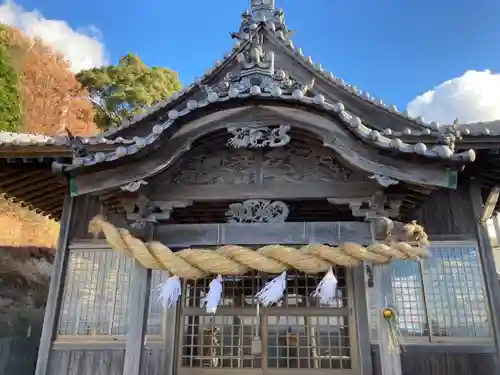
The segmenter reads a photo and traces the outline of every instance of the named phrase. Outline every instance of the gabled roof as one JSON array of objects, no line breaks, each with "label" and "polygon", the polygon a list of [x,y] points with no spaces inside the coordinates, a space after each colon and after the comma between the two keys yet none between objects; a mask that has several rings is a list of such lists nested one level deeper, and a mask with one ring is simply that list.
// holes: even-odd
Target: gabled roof
[{"label": "gabled roof", "polygon": [[[464,163],[475,160],[475,153],[470,149],[455,154],[453,144],[439,144],[440,134],[435,135],[438,124],[426,124],[422,118],[410,118],[407,114],[399,112],[394,106],[388,106],[364,92],[323,70],[320,64],[314,63],[311,57],[304,57],[301,49],[295,47],[289,37],[290,33],[284,22],[283,11],[275,9],[272,1],[268,4],[256,4],[252,2],[252,13],[246,11],[242,16],[242,21],[239,32],[232,35],[239,40],[234,44],[232,52],[228,53],[200,78],[166,100],[158,103],[145,112],[125,122],[119,127],[102,134],[110,138],[123,133],[125,129],[142,127],[134,136],[131,144],[118,146],[113,152],[98,152],[75,160],[75,166],[86,166],[119,159],[137,153],[154,142],[180,118],[202,108],[235,99],[270,97],[291,103],[298,102],[312,105],[336,113],[342,122],[360,139],[379,148],[405,154],[414,154],[429,158],[447,160]],[[252,59],[251,54],[273,55],[277,50],[286,54],[297,63],[309,70],[312,80],[322,80],[322,86],[329,89],[321,91],[303,82],[293,82],[299,91],[275,92],[265,89],[262,85],[252,85],[241,90],[235,87],[234,72],[229,69],[237,63],[242,64],[239,74],[244,74],[244,70],[257,71],[249,65],[245,68],[246,59]],[[285,80],[293,80],[291,72],[280,70],[271,56],[270,65],[259,73],[268,73],[268,78],[281,85]],[[421,142],[405,142],[394,134],[408,135],[413,133],[437,136],[436,140],[431,147]],[[378,124],[376,115],[364,116],[357,115],[369,111],[379,112],[384,116]],[[398,122],[399,131],[384,126]],[[221,84],[227,85],[226,90],[213,90]],[[342,98],[346,101],[331,101],[330,98]],[[229,74],[221,80],[221,75],[224,71]],[[274,74],[282,74],[282,79]]]},{"label": "gabled roof", "polygon": [[[9,133],[0,134],[0,157],[10,158],[13,152],[21,158],[26,154],[47,153],[71,157],[72,169],[113,161],[137,154],[161,138],[166,138],[186,118],[201,115],[207,111],[215,111],[226,103],[237,105],[243,101],[277,102],[289,105],[302,105],[334,117],[356,137],[372,147],[402,155],[409,155],[456,165],[474,161],[475,151],[454,146],[462,142],[456,135],[456,130],[433,123],[426,123],[422,118],[413,118],[391,106],[385,104],[328,72],[294,45],[290,38],[291,32],[285,25],[282,11],[274,8],[274,0],[267,4],[252,0],[252,12],[243,13],[239,32],[232,35],[237,39],[232,49],[200,78],[166,100],[160,102],[116,128],[95,137],[70,139],[66,137],[54,137]],[[20,179],[9,181],[7,185],[0,183],[0,189],[36,207],[40,207],[40,185]],[[41,210],[56,217],[60,215],[61,202],[57,201],[54,193],[54,201],[45,202]],[[474,136],[479,128],[467,130],[467,125],[459,125],[464,140]],[[9,176],[21,172],[22,166],[9,164]],[[287,58],[298,71],[285,70],[281,64]],[[485,126],[480,135],[491,136],[500,134]],[[75,154],[75,147],[84,147],[87,155]],[[254,75],[260,75],[263,80],[256,83],[249,79]],[[44,161],[44,173],[50,174],[50,164]],[[61,192],[67,186],[61,181],[57,181]],[[47,184],[56,182],[53,175]],[[303,74],[298,78],[299,68]],[[22,186],[22,195],[17,189]]]},{"label": "gabled roof", "polygon": [[[379,148],[407,154],[415,154],[430,158],[466,162],[474,160],[474,153],[469,149],[456,154],[452,145],[440,144],[446,129],[434,123],[426,124],[422,118],[411,118],[394,107],[385,104],[330,73],[323,70],[320,64],[314,63],[311,57],[304,57],[300,48],[295,47],[290,38],[291,31],[285,25],[283,11],[274,7],[274,1],[264,4],[251,1],[252,11],[243,13],[239,32],[232,35],[237,39],[231,52],[225,54],[223,59],[217,61],[213,67],[206,70],[203,76],[166,100],[160,102],[115,129],[102,133],[96,137],[81,138],[82,145],[117,145],[104,150],[96,150],[88,156],[74,160],[76,166],[94,165],[102,162],[116,160],[125,156],[134,154],[156,141],[176,120],[198,109],[232,99],[240,99],[248,97],[271,97],[290,102],[300,102],[315,105],[327,110],[337,112],[340,118],[358,138]],[[236,95],[233,89],[232,95],[220,96],[216,98],[208,93],[214,82],[221,81],[221,74],[228,71],[231,66],[236,64],[243,54],[251,52],[257,35],[266,38],[267,44],[262,43],[265,54],[270,49],[285,53],[309,71],[313,79],[320,80],[329,87],[334,97],[339,97],[347,100],[331,101],[326,93],[318,93],[314,99],[310,98],[312,92],[318,92],[317,85],[306,95],[298,96],[291,92],[275,95],[265,91],[251,94],[240,92]],[[52,139],[43,140],[31,140],[27,142],[9,141],[8,145],[19,144],[68,144],[68,139]],[[358,114],[369,110],[381,113],[385,116],[381,123],[374,122],[375,115],[366,116]],[[127,129],[131,128],[140,129],[139,134],[134,133],[130,140],[119,136]],[[429,146],[418,140],[419,136],[424,136]],[[386,124],[390,124],[396,122],[398,126],[385,128]],[[360,105],[364,106],[362,111],[358,109]]]},{"label": "gabled roof", "polygon": [[289,54],[296,62],[310,70],[311,75],[317,79],[321,79],[331,87],[338,95],[342,99],[354,100],[384,114],[390,122],[398,121],[402,125],[415,129],[433,128],[434,123],[428,123],[421,117],[411,117],[404,111],[399,111],[396,106],[387,104],[353,85],[348,84],[341,78],[323,69],[320,63],[313,61],[312,57],[304,55],[301,48],[295,46],[290,37],[292,33],[286,26],[284,22],[284,15],[282,9],[275,9],[273,0],[269,6],[261,7],[252,4],[253,12],[245,11],[242,15],[242,21],[239,32],[231,34],[238,39],[233,45],[232,51],[224,54],[223,59],[217,60],[213,66],[205,70],[204,75],[168,98],[147,109],[144,113],[136,115],[131,119],[122,123],[119,127],[111,129],[103,134],[110,136],[117,134],[121,131],[134,126],[162,109],[175,106],[186,100],[201,87],[218,75],[223,68],[228,65],[248,46],[252,35],[256,33],[258,29],[265,29],[268,40],[272,42],[274,46]]},{"label": "gabled roof", "polygon": [[[181,118],[197,111],[202,108],[209,108],[220,103],[245,99],[273,99],[291,104],[300,103],[315,107],[327,112],[335,113],[340,121],[357,137],[368,144],[378,148],[404,154],[411,154],[433,159],[464,163],[475,160],[475,151],[470,150],[454,153],[452,145],[440,144],[429,147],[421,142],[414,144],[406,143],[398,138],[389,138],[376,129],[365,124],[363,119],[355,115],[341,102],[330,103],[321,92],[313,96],[313,85],[314,79],[307,83],[300,82],[293,78],[292,73],[281,69],[275,63],[274,52],[264,44],[264,38],[269,39],[277,33],[275,23],[269,20],[249,25],[245,39],[224,62],[217,64],[216,68],[197,83],[197,88],[192,87],[181,96],[172,98],[163,106],[169,108],[165,119],[149,128],[147,133],[134,137],[134,142],[128,145],[121,145],[111,152],[97,152],[81,158],[75,158],[74,167],[94,165],[103,162],[116,160],[137,153],[155,142]],[[230,71],[223,79],[214,79],[223,67],[229,65],[232,60],[238,61],[239,69]],[[190,97],[190,93],[196,90],[198,95]],[[284,38],[283,29],[278,34]],[[243,38],[241,30],[238,37]]]}]

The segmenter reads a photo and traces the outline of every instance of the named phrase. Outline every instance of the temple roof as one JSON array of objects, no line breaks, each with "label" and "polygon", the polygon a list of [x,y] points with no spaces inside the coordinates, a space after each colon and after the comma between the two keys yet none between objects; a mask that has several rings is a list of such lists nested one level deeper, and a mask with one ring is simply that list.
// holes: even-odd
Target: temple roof
[{"label": "temple roof", "polygon": [[[126,137],[127,129],[136,129],[129,144],[118,145],[114,151],[93,153],[74,160],[74,167],[93,165],[108,161],[112,161],[137,153],[160,138],[171,128],[175,121],[198,110],[233,100],[270,98],[291,104],[300,103],[311,105],[336,114],[341,121],[354,135],[366,143],[384,150],[405,154],[413,154],[427,158],[465,163],[475,160],[475,151],[460,146],[460,151],[455,151],[455,143],[459,143],[463,136],[476,135],[477,131],[471,131],[467,125],[461,125],[464,129],[460,137],[450,133],[450,126],[441,126],[435,123],[427,123],[421,118],[413,118],[359,90],[326,71],[310,57],[304,57],[300,48],[296,48],[290,38],[293,32],[286,27],[282,10],[274,8],[274,1],[251,1],[252,11],[243,12],[240,30],[232,35],[237,40],[232,51],[228,53],[202,76],[166,100],[160,102],[116,128],[102,134],[104,138],[112,138],[119,135]],[[274,56],[279,51],[288,53],[289,57],[310,70],[309,82],[301,82],[293,77],[295,72],[283,70],[275,60]],[[333,97],[345,98],[345,101],[332,101],[330,95],[325,95],[313,85],[320,80],[327,82],[328,90],[335,90]],[[249,78],[254,72],[267,77],[258,84],[250,84]],[[373,106],[387,117],[378,119],[373,113],[364,116],[358,114],[373,111]],[[238,64],[240,70],[235,72],[227,67]]]},{"label": "temple roof", "polygon": [[[93,137],[52,137],[32,134],[0,133],[0,165],[4,168],[1,172],[0,190],[56,218],[60,216],[62,204],[61,192],[67,188],[66,181],[52,174],[52,162],[56,161],[68,169],[74,170],[124,159],[137,154],[163,139],[170,139],[184,122],[224,108],[245,105],[275,104],[295,107],[299,106],[333,118],[358,140],[370,147],[393,156],[411,156],[413,160],[435,162],[458,170],[477,157],[473,149],[497,148],[500,143],[500,121],[487,123],[442,125],[427,122],[421,118],[413,118],[351,85],[327,71],[293,43],[291,39],[293,32],[286,26],[283,11],[274,7],[274,0],[251,0],[251,11],[243,12],[239,31],[232,34],[235,41],[232,50],[219,60],[199,78],[179,91],[117,127]],[[480,150],[481,164],[486,159],[494,163],[494,157],[484,153],[489,150]],[[489,169],[481,167],[474,172],[489,173]]]},{"label": "temple roof", "polygon": [[[465,145],[464,138],[479,136],[500,136],[496,123],[459,125],[460,137],[456,137],[456,129],[450,134],[450,125],[442,126],[435,123],[427,123],[421,118],[412,118],[353,86],[347,84],[341,79],[326,71],[310,57],[303,56],[302,50],[294,46],[290,38],[293,32],[286,27],[283,10],[275,8],[273,0],[250,0],[251,11],[243,12],[239,32],[231,34],[236,41],[231,52],[225,54],[223,59],[217,61],[213,67],[206,70],[203,76],[165,100],[160,102],[117,127],[95,137],[77,138],[82,146],[111,146],[107,147],[94,147],[88,155],[74,158],[75,166],[93,165],[135,154],[157,140],[178,119],[202,108],[233,100],[259,98],[277,99],[291,104],[299,102],[317,107],[336,114],[355,136],[367,143],[379,148],[405,154],[413,154],[433,159],[464,163],[475,160],[475,153]],[[0,134],[0,146],[40,146],[50,145],[68,147],[72,144],[67,137],[48,137],[10,133]],[[310,70],[310,82],[300,82],[293,78],[293,72],[283,70],[273,59],[278,49],[287,53],[296,61]],[[265,82],[258,85],[249,85],[244,82],[246,71],[264,73],[274,86],[281,86],[281,90]],[[340,97],[348,100],[333,101],[314,87],[314,81],[328,82],[329,89],[336,91],[334,97]],[[373,106],[384,113],[390,121],[377,122],[375,114],[359,115],[359,112],[367,113]],[[240,64],[240,79],[231,71],[221,80],[220,75],[231,65]],[[126,129],[135,128],[138,134],[127,134]],[[264,58],[268,55],[269,61],[259,61],[258,53]],[[455,144],[463,145],[459,151],[455,151]],[[286,81],[293,83],[286,91]],[[220,84],[227,85],[225,90],[220,90]],[[269,64],[261,69],[258,64]],[[362,110],[353,107],[363,106]],[[264,43],[264,38],[271,43]]]}]

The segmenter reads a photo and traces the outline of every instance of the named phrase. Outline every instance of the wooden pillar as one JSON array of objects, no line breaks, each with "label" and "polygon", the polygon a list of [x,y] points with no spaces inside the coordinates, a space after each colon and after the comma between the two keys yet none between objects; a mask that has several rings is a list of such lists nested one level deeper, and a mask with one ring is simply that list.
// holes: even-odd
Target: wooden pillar
[{"label": "wooden pillar", "polygon": [[492,219],[493,221],[494,230],[496,243],[496,248],[493,249],[497,276],[500,282],[500,216],[498,212],[495,212]]},{"label": "wooden pillar", "polygon": [[497,212],[495,212],[492,218],[493,223],[494,227],[496,242],[497,240],[497,245],[500,246],[500,220],[499,213]]},{"label": "wooden pillar", "polygon": [[356,322],[356,332],[357,354],[359,358],[358,362],[359,366],[358,373],[365,375],[372,375],[373,371],[372,365],[371,352],[370,328],[369,323],[369,312],[367,304],[367,298],[365,276],[365,264],[363,261],[360,266],[352,268],[349,273],[352,275],[352,281],[354,296],[354,302],[353,321]]},{"label": "wooden pillar", "polygon": [[493,253],[492,243],[491,243],[486,221],[481,219],[484,214],[484,206],[480,186],[478,180],[470,179],[470,198],[476,223],[476,231],[481,264],[483,272],[486,291],[490,311],[491,323],[497,350],[497,357],[496,361],[497,371],[500,364],[499,358],[500,352],[500,286],[498,280]]},{"label": "wooden pillar", "polygon": [[48,367],[51,348],[57,332],[58,323],[61,307],[64,284],[67,271],[69,233],[71,229],[71,224],[73,221],[72,214],[74,206],[74,199],[68,193],[65,198],[64,202],[59,234],[52,272],[48,296],[46,306],[36,366],[35,375],[46,375]]},{"label": "wooden pillar", "polygon": [[374,295],[378,315],[377,318],[377,332],[379,344],[379,348],[381,369],[381,375],[401,375],[402,373],[400,354],[389,351],[389,335],[387,323],[381,314],[382,309],[388,306],[394,306],[391,277],[391,268],[390,264],[384,264],[382,265],[376,265],[373,267]]},{"label": "wooden pillar", "polygon": [[[129,300],[128,301],[128,330],[123,375],[140,375],[143,358],[145,335],[146,331],[149,306],[149,299],[151,288],[151,270],[143,267],[138,261],[134,259],[132,264]],[[154,230],[154,225],[150,224],[146,230],[148,241],[152,238]]]},{"label": "wooden pillar", "polygon": [[171,375],[176,372],[174,370],[175,362],[176,346],[179,347],[178,340],[176,337],[177,332],[176,327],[183,328],[183,324],[178,324],[178,320],[180,301],[179,303],[169,308],[164,308],[164,320],[162,323],[162,336],[164,348],[164,353],[162,365],[162,375]]}]

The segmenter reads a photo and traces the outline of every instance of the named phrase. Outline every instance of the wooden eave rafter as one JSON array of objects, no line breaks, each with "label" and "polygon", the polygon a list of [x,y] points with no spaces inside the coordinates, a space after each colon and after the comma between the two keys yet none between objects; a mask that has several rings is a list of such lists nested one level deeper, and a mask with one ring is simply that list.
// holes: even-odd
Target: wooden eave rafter
[{"label": "wooden eave rafter", "polygon": [[16,164],[9,164],[4,160],[0,159],[0,193],[5,195],[7,199],[10,199],[36,212],[59,221],[62,211],[63,202],[67,189],[67,183],[65,177],[56,175],[52,172],[50,164],[44,163]]}]

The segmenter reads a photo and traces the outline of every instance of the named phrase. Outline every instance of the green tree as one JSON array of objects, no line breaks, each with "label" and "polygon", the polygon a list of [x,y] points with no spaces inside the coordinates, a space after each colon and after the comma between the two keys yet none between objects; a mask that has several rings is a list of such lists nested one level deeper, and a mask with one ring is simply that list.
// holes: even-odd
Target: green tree
[{"label": "green tree", "polygon": [[119,64],[83,71],[77,74],[77,79],[88,91],[96,112],[95,121],[102,129],[106,129],[142,112],[145,108],[165,99],[174,92],[179,90],[181,86],[176,73],[166,68],[146,66],[136,55],[128,54],[120,59]]},{"label": "green tree", "polygon": [[21,103],[19,83],[19,76],[14,66],[11,55],[9,51],[8,30],[5,25],[0,25],[0,131],[17,131],[18,129],[21,116]]}]

